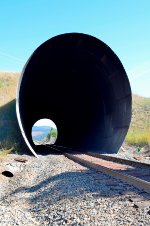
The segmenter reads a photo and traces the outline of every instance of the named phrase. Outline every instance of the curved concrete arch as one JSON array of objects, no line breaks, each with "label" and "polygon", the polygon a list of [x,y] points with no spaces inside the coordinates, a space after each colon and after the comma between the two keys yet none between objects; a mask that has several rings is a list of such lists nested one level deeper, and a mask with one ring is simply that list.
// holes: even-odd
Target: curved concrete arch
[{"label": "curved concrete arch", "polygon": [[103,153],[113,153],[117,152],[123,142],[129,127],[131,118],[131,90],[128,78],[124,69],[119,59],[111,49],[104,43],[98,39],[89,35],[78,33],[69,33],[56,36],[50,39],[37,48],[28,61],[23,70],[17,89],[17,99],[16,103],[17,115],[22,134],[30,150],[36,155],[36,151],[42,147],[35,146],[32,140],[31,131],[33,124],[38,120],[42,118],[49,118],[54,121],[58,129],[58,137],[55,144],[81,150]]}]

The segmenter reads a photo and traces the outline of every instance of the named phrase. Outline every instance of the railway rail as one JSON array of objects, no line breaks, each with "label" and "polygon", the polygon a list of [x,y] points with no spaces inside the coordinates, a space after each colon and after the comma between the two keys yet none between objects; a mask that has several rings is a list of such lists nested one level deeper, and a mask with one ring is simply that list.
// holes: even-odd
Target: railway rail
[{"label": "railway rail", "polygon": [[98,173],[102,172],[109,175],[127,182],[128,183],[147,192],[148,193],[150,193],[150,165],[145,163],[142,163],[124,159],[114,157],[105,155],[87,152],[82,152],[70,150],[64,147],[54,145],[49,148],[51,148],[63,154],[68,158],[74,161],[84,165],[87,167],[91,167],[96,169]]}]

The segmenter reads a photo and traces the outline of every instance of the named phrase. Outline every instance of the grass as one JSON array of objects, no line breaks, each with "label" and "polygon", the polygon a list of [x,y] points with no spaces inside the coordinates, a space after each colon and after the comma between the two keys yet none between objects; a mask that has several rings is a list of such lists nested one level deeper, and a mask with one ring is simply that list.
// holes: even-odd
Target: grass
[{"label": "grass", "polygon": [[1,149],[0,154],[0,160],[4,160],[7,156],[9,154],[13,151],[14,148],[13,147],[9,149]]},{"label": "grass", "polygon": [[150,98],[146,98],[135,95],[133,95],[132,108],[132,118],[130,127],[128,133],[126,137],[126,142],[130,145],[134,145],[138,147],[142,147],[146,145],[150,145]]},{"label": "grass", "polygon": [[138,147],[142,147],[149,144],[150,146],[150,131],[138,131],[136,132],[128,132],[126,139],[126,140],[129,145],[133,145]]},{"label": "grass", "polygon": [[16,89],[20,74],[18,73],[8,73],[0,72],[0,152],[7,153],[7,149],[9,154],[10,150],[16,153],[20,152],[26,147],[19,128],[16,115],[16,109],[15,104],[16,106],[16,99],[15,101],[16,95]]},{"label": "grass", "polygon": [[0,107],[6,104],[16,98],[16,88],[17,84],[20,74],[18,73],[10,73],[0,72]]}]

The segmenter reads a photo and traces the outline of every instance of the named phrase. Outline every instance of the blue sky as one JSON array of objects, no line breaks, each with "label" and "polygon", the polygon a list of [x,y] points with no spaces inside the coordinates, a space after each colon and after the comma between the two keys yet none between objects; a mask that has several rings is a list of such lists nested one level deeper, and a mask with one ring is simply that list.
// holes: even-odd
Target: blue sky
[{"label": "blue sky", "polygon": [[86,33],[95,36],[100,39],[112,48],[113,51],[117,54],[124,66],[130,80],[133,93],[148,97],[150,97],[150,0],[78,0],[21,0],[6,0],[0,2],[0,71],[21,71],[25,63],[34,50],[42,43],[53,36],[63,33],[72,32],[77,32]]}]

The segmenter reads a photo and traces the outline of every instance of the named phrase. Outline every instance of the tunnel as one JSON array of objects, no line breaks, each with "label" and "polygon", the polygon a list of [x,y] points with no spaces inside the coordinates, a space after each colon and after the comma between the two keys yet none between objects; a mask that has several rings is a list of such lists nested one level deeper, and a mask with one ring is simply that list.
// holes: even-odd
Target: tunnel
[{"label": "tunnel", "polygon": [[116,153],[122,145],[128,130],[130,124],[132,103],[131,90],[127,75],[123,66],[116,54],[112,51],[110,47],[100,40],[95,37],[86,34],[78,33],[67,33],[53,37],[45,42],[36,49],[31,56],[24,67],[17,88],[16,111],[19,124],[23,137],[28,147],[35,155],[39,149],[42,154],[42,147],[36,146],[33,142],[31,132],[33,124],[38,120],[44,118],[49,118],[56,124],[58,131],[58,136],[55,145],[61,146],[84,152],[87,151],[98,153]]}]

